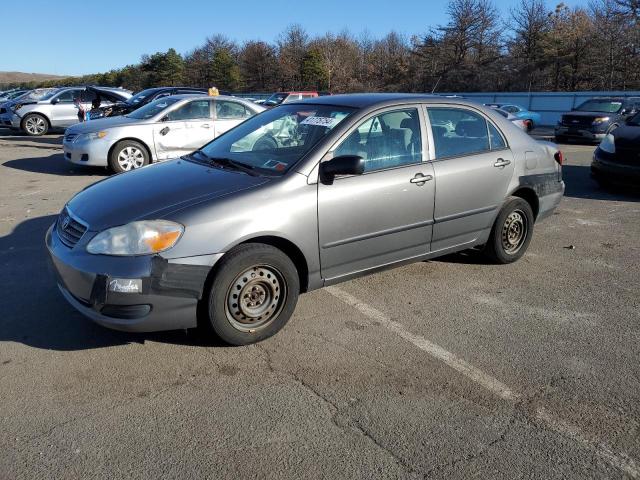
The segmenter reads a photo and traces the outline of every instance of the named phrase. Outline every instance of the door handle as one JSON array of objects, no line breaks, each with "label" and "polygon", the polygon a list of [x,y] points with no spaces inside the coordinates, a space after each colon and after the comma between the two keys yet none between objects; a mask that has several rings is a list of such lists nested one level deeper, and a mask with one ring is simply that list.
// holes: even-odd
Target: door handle
[{"label": "door handle", "polygon": [[417,173],[411,180],[410,178],[410,183],[412,183],[416,184],[420,186],[424,185],[424,183],[433,179],[433,175],[424,175],[421,173]]},{"label": "door handle", "polygon": [[503,167],[508,165],[512,162],[510,160],[506,160],[501,158],[498,158],[496,162],[494,163],[494,167]]},{"label": "door handle", "polygon": [[203,128],[208,128],[206,129],[210,128],[210,125],[209,124],[204,124],[200,126]]},{"label": "door handle", "polygon": [[169,127],[165,127],[159,131],[160,134],[164,136],[165,135],[170,131]]}]

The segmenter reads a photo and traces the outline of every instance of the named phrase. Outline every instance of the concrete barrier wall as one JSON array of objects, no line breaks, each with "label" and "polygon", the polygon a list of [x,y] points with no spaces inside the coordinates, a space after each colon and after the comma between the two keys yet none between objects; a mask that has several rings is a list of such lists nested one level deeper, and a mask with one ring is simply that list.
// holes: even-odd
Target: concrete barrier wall
[{"label": "concrete barrier wall", "polygon": [[[611,96],[627,97],[634,96],[640,96],[640,91],[595,91],[591,92],[501,92],[439,93],[439,95],[456,95],[482,103],[512,103],[542,114],[542,126],[554,126],[558,121],[562,113],[569,111],[583,102],[594,97]],[[259,99],[267,98],[270,94],[266,93],[245,93],[237,96]]]}]

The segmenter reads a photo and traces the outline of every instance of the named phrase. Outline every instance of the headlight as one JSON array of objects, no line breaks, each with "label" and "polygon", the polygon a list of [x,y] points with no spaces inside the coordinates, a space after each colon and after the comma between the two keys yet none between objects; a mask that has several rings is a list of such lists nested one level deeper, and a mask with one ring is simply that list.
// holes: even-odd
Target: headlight
[{"label": "headlight", "polygon": [[94,254],[99,254],[125,256],[130,255],[147,255],[164,251],[174,246],[183,234],[185,228],[178,223],[162,220],[154,220],[152,221],[136,221],[123,226],[115,227],[101,232],[92,239],[87,246],[87,252]]},{"label": "headlight", "polygon": [[609,121],[610,119],[610,117],[598,117],[593,120],[592,124],[595,125],[601,124]]},{"label": "headlight", "polygon": [[101,139],[107,136],[108,132],[109,131],[101,131],[97,132],[90,133],[84,134],[82,134],[78,140],[94,140]]},{"label": "headlight", "polygon": [[616,153],[615,152],[615,139],[613,135],[611,134],[607,134],[600,143],[599,148],[603,151],[612,154]]}]

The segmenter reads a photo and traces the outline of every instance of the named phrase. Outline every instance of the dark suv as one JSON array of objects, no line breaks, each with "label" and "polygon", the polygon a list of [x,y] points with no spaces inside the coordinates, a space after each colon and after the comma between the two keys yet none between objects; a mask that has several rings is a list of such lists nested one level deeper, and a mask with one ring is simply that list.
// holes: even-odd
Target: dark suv
[{"label": "dark suv", "polygon": [[569,139],[578,139],[593,142],[600,142],[606,135],[619,126],[625,123],[626,119],[635,114],[640,108],[640,97],[601,97],[591,99],[586,101],[568,113],[563,114],[555,129],[555,136],[556,142],[563,142]]}]

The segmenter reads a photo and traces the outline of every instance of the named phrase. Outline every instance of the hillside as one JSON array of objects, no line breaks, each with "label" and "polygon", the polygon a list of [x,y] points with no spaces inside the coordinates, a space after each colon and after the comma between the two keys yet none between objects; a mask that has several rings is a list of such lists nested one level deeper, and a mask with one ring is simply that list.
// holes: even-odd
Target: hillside
[{"label": "hillside", "polygon": [[13,72],[0,71],[0,85],[5,84],[10,84],[28,82],[40,82],[42,81],[60,78],[65,78],[64,76],[60,76],[56,75],[35,73]]}]

